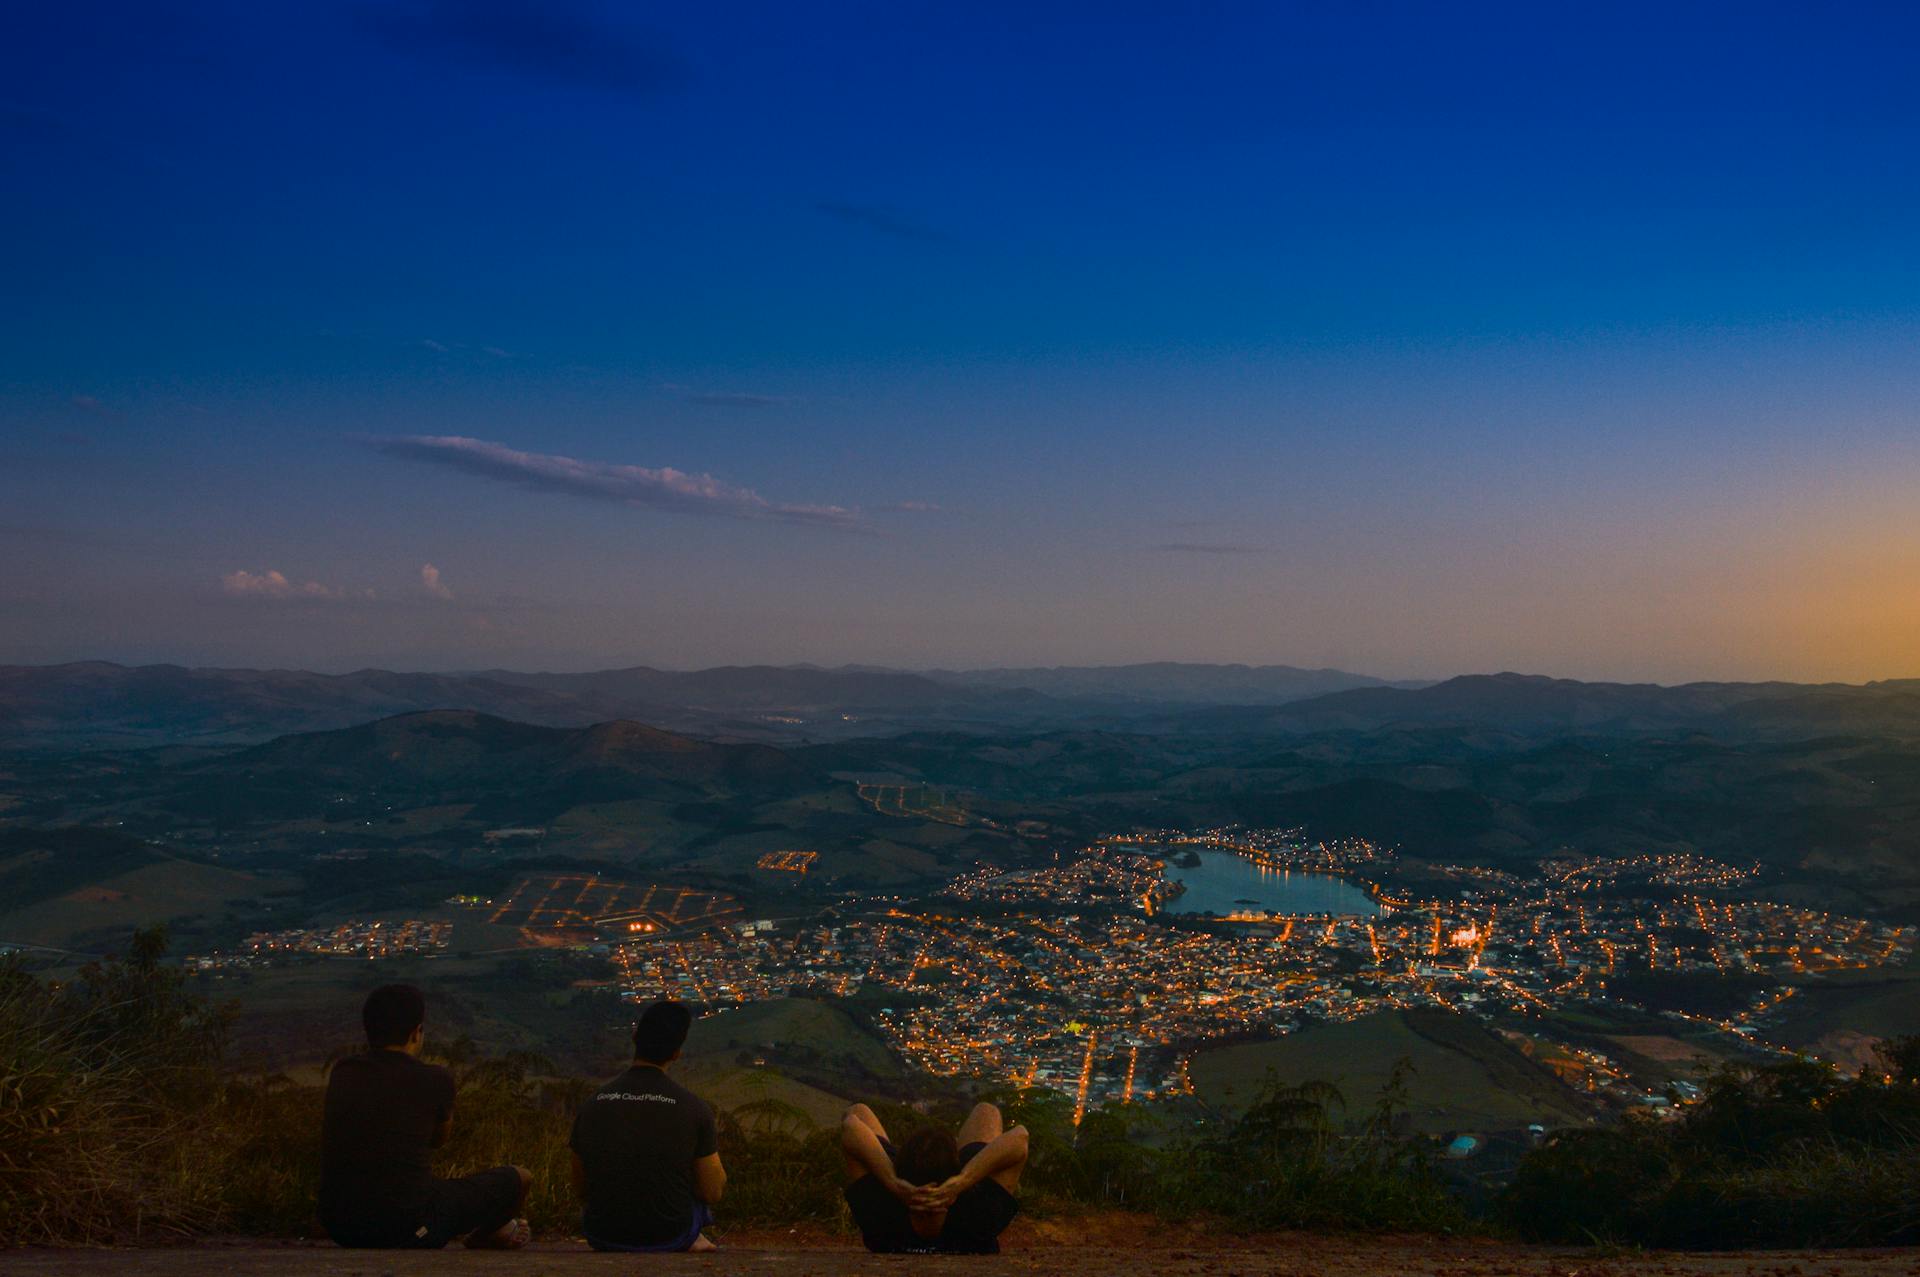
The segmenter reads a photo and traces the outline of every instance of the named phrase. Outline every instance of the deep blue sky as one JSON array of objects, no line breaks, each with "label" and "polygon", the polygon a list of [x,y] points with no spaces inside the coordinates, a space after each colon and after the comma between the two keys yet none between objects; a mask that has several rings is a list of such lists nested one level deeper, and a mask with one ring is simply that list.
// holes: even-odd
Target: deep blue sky
[{"label": "deep blue sky", "polygon": [[244,664],[560,667],[796,660],[978,665],[1172,659],[1336,664],[1394,676],[1514,668],[1597,678],[1920,676],[1920,11],[1909,5],[593,5],[549,4],[11,5],[0,42],[0,662],[102,658]]}]

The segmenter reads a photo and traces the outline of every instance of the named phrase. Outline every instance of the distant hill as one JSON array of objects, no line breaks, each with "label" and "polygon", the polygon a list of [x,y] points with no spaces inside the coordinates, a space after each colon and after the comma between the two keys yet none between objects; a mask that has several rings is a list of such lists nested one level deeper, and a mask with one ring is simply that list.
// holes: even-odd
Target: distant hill
[{"label": "distant hill", "polygon": [[168,665],[129,667],[101,661],[62,665],[0,667],[0,746],[103,747],[165,743],[236,744],[297,732],[342,728],[397,714],[428,710],[463,710],[548,726],[582,726],[624,717],[719,736],[778,739],[813,734],[899,729],[899,715],[918,722],[1029,717],[1044,698],[1032,693],[944,684],[915,674],[774,667],[726,667],[683,673],[641,667],[579,674],[518,673],[510,671],[412,674],[369,669],[335,676],[302,671],[195,668]]},{"label": "distant hill", "polygon": [[1585,1123],[1590,1111],[1587,1102],[1544,1068],[1474,1019],[1435,1009],[1378,1012],[1349,1022],[1316,1027],[1272,1041],[1202,1051],[1190,1066],[1197,1092],[1205,1102],[1231,1111],[1246,1107],[1269,1076],[1286,1085],[1325,1080],[1341,1091],[1349,1123],[1364,1122],[1400,1060],[1410,1062],[1413,1071],[1405,1078],[1408,1117],[1416,1128],[1425,1131],[1516,1129],[1535,1122],[1555,1126]]},{"label": "distant hill", "polygon": [[1461,676],[1418,689],[1379,687],[1345,690],[1287,704],[1261,720],[1261,725],[1294,731],[1373,730],[1393,725],[1468,724],[1532,733],[1665,731],[1684,728],[1733,735],[1766,734],[1801,737],[1831,734],[1920,736],[1920,681],[1814,685],[1782,683],[1697,683],[1678,685],[1595,683],[1511,673]]},{"label": "distant hill", "polygon": [[928,678],[966,686],[1009,689],[1022,688],[1054,697],[1173,703],[1251,705],[1280,704],[1353,688],[1425,686],[1419,682],[1395,682],[1335,669],[1306,669],[1285,665],[1202,664],[1157,662],[1125,665],[925,671]]},{"label": "distant hill", "polygon": [[621,720],[582,728],[554,728],[513,722],[474,712],[442,710],[398,716],[340,730],[294,735],[178,770],[185,787],[229,813],[238,807],[307,811],[330,795],[391,796],[396,804],[477,803],[524,811],[563,811],[577,804],[643,798],[676,800],[760,799],[797,792],[820,782],[819,774],[776,748],[750,744],[719,744]]}]

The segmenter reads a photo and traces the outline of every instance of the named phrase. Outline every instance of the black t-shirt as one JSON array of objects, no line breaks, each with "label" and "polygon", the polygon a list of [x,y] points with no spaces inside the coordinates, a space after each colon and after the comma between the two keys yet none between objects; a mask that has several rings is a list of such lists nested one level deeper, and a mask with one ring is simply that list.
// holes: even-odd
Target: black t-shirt
[{"label": "black t-shirt", "polygon": [[680,1238],[691,1226],[695,1205],[693,1162],[717,1152],[716,1121],[708,1105],[653,1065],[638,1064],[611,1081],[581,1106],[573,1127],[570,1145],[584,1165],[586,1178],[583,1232],[595,1240],[635,1246],[658,1245]]},{"label": "black t-shirt", "polygon": [[[844,1194],[867,1249],[877,1253],[902,1253],[999,1254],[998,1237],[1018,1213],[1018,1200],[995,1180],[986,1179],[961,1194],[951,1205],[939,1233],[933,1238],[923,1237],[913,1229],[907,1206],[870,1173],[848,1185]],[[972,1144],[962,1150],[962,1166],[984,1148],[983,1144]],[[890,1158],[894,1155],[891,1146],[883,1142]]]},{"label": "black t-shirt", "polygon": [[456,1086],[450,1072],[398,1051],[378,1049],[339,1061],[331,1071],[325,1099],[323,1126],[323,1162],[319,1204],[322,1223],[360,1231],[413,1226],[432,1195],[431,1150],[436,1129],[451,1117]]}]

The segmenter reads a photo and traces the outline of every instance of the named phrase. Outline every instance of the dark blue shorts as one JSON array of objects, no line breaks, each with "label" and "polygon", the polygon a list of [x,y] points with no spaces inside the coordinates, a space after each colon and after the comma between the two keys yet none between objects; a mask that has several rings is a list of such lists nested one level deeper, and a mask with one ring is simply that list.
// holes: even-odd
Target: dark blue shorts
[{"label": "dark blue shorts", "polygon": [[710,1207],[704,1203],[695,1202],[692,1221],[686,1231],[676,1238],[663,1243],[644,1245],[625,1244],[596,1238],[590,1234],[586,1234],[586,1239],[594,1251],[624,1253],[669,1253],[686,1251],[697,1241],[704,1229],[713,1222],[713,1215]]}]

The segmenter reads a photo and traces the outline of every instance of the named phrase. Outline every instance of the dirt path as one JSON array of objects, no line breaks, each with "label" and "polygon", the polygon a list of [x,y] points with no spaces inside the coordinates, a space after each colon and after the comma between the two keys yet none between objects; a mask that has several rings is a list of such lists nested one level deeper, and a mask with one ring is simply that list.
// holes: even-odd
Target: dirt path
[{"label": "dirt path", "polygon": [[733,1234],[720,1253],[707,1257],[596,1255],[577,1243],[545,1243],[515,1254],[470,1253],[457,1248],[430,1253],[344,1251],[325,1244],[210,1241],[172,1249],[118,1250],[27,1250],[0,1254],[0,1269],[11,1277],[438,1277],[482,1273],[497,1277],[612,1277],[639,1269],[745,1277],[854,1277],[861,1274],[1018,1274],[1022,1277],[1105,1277],[1109,1274],[1150,1274],[1154,1277],[1913,1277],[1920,1272],[1920,1250],[1603,1255],[1588,1251],[1433,1238],[1357,1238],[1294,1234],[1226,1238],[1117,1220],[1094,1239],[1042,1220],[1009,1234],[1005,1254],[989,1259],[870,1256],[849,1245],[845,1238],[812,1232]]}]

